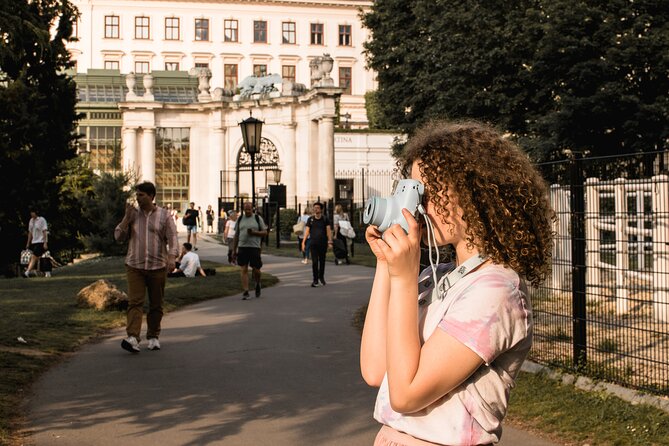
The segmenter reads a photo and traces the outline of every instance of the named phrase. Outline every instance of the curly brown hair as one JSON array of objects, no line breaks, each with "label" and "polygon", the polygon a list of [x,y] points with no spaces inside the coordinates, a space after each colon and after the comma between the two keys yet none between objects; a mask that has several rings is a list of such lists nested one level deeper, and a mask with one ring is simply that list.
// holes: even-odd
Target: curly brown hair
[{"label": "curly brown hair", "polygon": [[456,197],[463,212],[463,219],[467,226],[466,232],[468,246],[477,248],[495,262],[510,267],[535,286],[539,285],[549,274],[553,242],[551,223],[554,215],[549,202],[547,185],[528,157],[518,146],[488,125],[472,121],[458,122],[434,121],[422,127],[409,139],[398,165],[405,176],[409,176],[412,164],[417,161],[421,174],[426,181],[426,196],[435,206],[437,212],[444,221],[448,218],[447,206],[450,198]]}]

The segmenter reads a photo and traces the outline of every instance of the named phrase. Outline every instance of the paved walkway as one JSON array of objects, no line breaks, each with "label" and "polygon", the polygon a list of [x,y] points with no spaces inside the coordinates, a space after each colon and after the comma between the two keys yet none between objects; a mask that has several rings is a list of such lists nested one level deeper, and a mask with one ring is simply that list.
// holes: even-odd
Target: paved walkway
[{"label": "paved walkway", "polygon": [[[163,321],[162,350],[130,355],[119,347],[124,330],[115,330],[98,343],[85,346],[68,360],[46,373],[34,387],[34,394],[28,403],[29,427],[32,431],[31,442],[38,445],[162,445],[252,445],[291,446],[324,445],[371,446],[379,427],[371,416],[376,392],[361,380],[358,365],[359,335],[351,324],[352,314],[367,300],[371,287],[371,269],[357,266],[326,266],[327,287],[310,289],[311,268],[295,259],[265,256],[265,271],[281,278],[279,285],[264,290],[261,298],[244,301],[237,295],[201,303],[167,315]],[[556,446],[507,426],[502,446]],[[227,249],[204,240],[199,243],[201,258],[223,262]]]}]

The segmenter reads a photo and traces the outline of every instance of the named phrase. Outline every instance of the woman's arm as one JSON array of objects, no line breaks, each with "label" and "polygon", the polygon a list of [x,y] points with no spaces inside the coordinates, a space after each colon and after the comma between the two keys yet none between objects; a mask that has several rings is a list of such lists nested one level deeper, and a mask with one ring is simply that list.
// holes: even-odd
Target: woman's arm
[{"label": "woman's arm", "polygon": [[386,350],[388,303],[390,287],[387,265],[385,261],[377,261],[375,276],[365,318],[360,351],[360,364],[362,377],[368,385],[376,387],[380,386],[386,372]]},{"label": "woman's arm", "polygon": [[418,272],[420,256],[420,233],[417,222],[408,215],[404,215],[410,225],[408,236],[398,224],[386,231],[385,239],[386,243],[380,247],[388,260],[390,281],[390,288],[388,310],[386,357],[390,400],[392,408],[399,413],[411,413],[422,409],[445,395],[471,375],[484,362],[477,354],[454,338],[441,330],[436,330],[421,347],[418,326],[418,313],[416,277]]}]

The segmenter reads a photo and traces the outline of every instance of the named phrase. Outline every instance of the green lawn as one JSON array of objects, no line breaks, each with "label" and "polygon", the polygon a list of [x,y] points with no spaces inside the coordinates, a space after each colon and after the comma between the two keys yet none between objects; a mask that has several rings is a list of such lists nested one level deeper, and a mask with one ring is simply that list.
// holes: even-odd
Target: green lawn
[{"label": "green lawn", "polygon": [[[30,278],[0,279],[0,313],[2,319],[0,333],[0,445],[11,444],[20,415],[19,404],[29,386],[45,369],[82,344],[111,328],[124,326],[126,313],[117,311],[103,312],[77,307],[76,296],[80,289],[99,279],[106,279],[118,286],[122,291],[127,292],[123,263],[123,259],[118,257],[104,257],[57,269],[51,278]],[[204,300],[241,293],[238,268],[220,265],[203,261],[203,268],[216,268],[217,274],[206,278],[184,279],[167,279],[165,310],[167,311]],[[262,284],[268,286],[275,284],[279,279],[263,273]],[[27,343],[18,342],[17,337],[22,337]]]}]

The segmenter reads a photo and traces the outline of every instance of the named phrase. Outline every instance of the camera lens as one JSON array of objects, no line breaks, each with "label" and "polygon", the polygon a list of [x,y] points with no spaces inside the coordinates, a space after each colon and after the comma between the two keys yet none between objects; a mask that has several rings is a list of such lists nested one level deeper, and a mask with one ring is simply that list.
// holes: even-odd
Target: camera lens
[{"label": "camera lens", "polygon": [[369,199],[366,204],[364,213],[363,218],[364,223],[379,226],[383,221],[386,211],[387,203],[387,199],[383,198],[374,197]]}]

